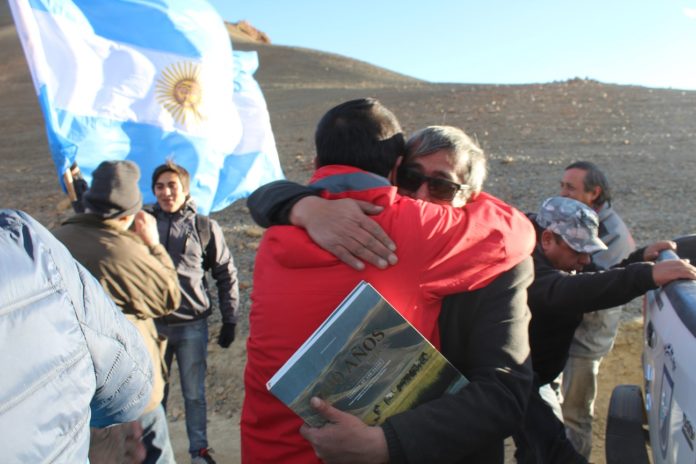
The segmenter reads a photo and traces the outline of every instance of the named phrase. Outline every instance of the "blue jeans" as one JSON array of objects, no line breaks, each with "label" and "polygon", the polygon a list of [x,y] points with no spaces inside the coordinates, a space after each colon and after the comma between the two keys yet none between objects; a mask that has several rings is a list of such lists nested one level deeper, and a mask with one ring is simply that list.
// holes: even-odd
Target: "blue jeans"
[{"label": "blue jeans", "polygon": [[[171,369],[172,360],[176,356],[182,392],[184,400],[186,428],[189,441],[189,452],[192,456],[197,454],[200,449],[208,447],[207,434],[207,421],[205,387],[205,381],[207,365],[208,323],[206,318],[194,322],[170,325],[159,322],[157,326],[159,333],[168,337],[168,342],[165,357],[166,368]],[[165,408],[168,395],[168,387],[166,387],[163,402]]]},{"label": "blue jeans", "polygon": [[142,415],[138,420],[143,428],[142,441],[146,451],[146,457],[143,464],[175,464],[174,454],[169,437],[166,415],[163,406],[159,405],[156,409]]}]

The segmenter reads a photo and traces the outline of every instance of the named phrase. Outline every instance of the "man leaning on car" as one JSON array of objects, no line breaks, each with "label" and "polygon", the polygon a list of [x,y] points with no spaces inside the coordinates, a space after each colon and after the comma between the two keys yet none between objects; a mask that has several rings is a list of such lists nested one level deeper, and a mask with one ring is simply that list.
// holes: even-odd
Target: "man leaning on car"
[{"label": "man leaning on car", "polygon": [[529,331],[532,362],[535,375],[535,383],[523,424],[514,437],[517,448],[516,456],[519,464],[579,463],[586,464],[588,460],[577,452],[566,437],[564,424],[560,418],[558,399],[547,385],[558,376],[565,366],[574,333],[584,313],[613,307],[623,304],[648,291],[678,279],[696,280],[696,269],[684,260],[665,261],[656,264],[644,261],[655,259],[661,250],[675,248],[675,243],[670,241],[659,242],[636,251],[617,266],[605,271],[577,273],[587,270],[591,262],[589,254],[607,248],[598,236],[599,216],[590,208],[577,200],[561,197],[553,197],[544,201],[538,213],[529,215],[537,230],[537,245],[533,253],[535,278],[528,291],[528,302],[532,315]]}]

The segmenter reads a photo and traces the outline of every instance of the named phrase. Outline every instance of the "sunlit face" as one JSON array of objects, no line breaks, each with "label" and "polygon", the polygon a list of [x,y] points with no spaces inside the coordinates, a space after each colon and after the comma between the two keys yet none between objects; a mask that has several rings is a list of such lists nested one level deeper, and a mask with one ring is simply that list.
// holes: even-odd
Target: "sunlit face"
[{"label": "sunlit face", "polygon": [[578,168],[572,168],[565,171],[562,179],[560,183],[560,196],[571,198],[581,202],[588,206],[592,207],[594,202],[599,194],[599,186],[589,192],[585,190],[584,181],[586,175],[586,171]]},{"label": "sunlit face", "polygon": [[185,203],[188,192],[185,191],[177,173],[168,171],[161,174],[155,182],[154,191],[158,203],[162,210],[170,213],[178,211]]},{"label": "sunlit face", "polygon": [[560,270],[568,272],[576,271],[580,271],[591,262],[590,254],[578,252],[573,249],[561,238],[559,238],[549,230],[545,230],[542,234],[542,248],[546,257],[551,263],[554,268]]},{"label": "sunlit face", "polygon": [[[404,162],[404,168],[414,169],[426,176],[447,181],[456,184],[461,184],[464,182],[457,173],[457,167],[450,154],[447,150],[440,150],[431,154],[411,159]],[[450,200],[444,200],[433,196],[432,191],[427,182],[423,182],[415,191],[409,191],[399,187],[399,193],[403,195],[429,202],[460,207],[466,203],[465,195],[460,191]],[[459,187],[452,184],[450,187],[454,189]]]}]

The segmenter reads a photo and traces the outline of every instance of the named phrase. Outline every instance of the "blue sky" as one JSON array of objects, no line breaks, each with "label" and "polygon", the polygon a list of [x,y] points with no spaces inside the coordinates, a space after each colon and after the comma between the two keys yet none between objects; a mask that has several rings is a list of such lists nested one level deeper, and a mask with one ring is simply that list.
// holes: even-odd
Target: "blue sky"
[{"label": "blue sky", "polygon": [[243,2],[228,0],[210,0],[226,20],[234,22],[244,19],[268,34],[274,44],[304,47],[341,54],[405,74],[434,82],[487,83],[542,83],[579,77],[596,79],[603,82],[696,90],[696,0],[526,0],[398,0],[353,0],[349,2],[325,0],[250,0]]}]

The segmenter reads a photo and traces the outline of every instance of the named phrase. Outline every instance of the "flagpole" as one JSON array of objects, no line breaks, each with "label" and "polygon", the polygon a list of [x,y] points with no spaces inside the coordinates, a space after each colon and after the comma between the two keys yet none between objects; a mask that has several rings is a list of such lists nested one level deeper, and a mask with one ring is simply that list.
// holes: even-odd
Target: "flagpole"
[{"label": "flagpole", "polygon": [[63,178],[67,193],[69,198],[72,202],[77,201],[77,194],[75,190],[71,168],[67,168],[63,174]]}]

